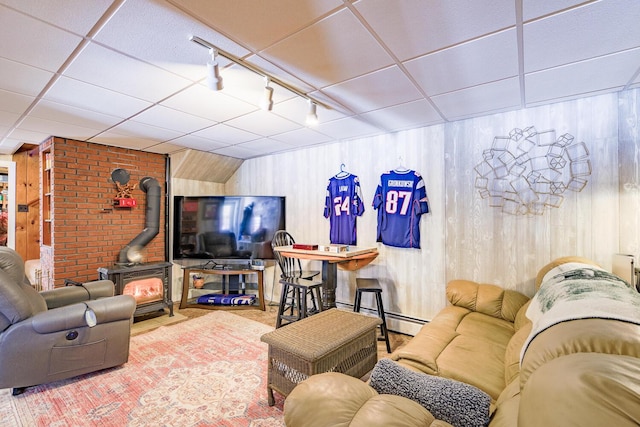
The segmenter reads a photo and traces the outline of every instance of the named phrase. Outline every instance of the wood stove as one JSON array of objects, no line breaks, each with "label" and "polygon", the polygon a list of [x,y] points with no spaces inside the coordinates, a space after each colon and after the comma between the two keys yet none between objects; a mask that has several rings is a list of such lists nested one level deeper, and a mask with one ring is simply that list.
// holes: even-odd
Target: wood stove
[{"label": "wood stove", "polygon": [[169,308],[169,316],[173,316],[173,304],[171,298],[171,288],[170,271],[172,264],[168,262],[161,263],[145,263],[129,265],[114,265],[110,267],[102,267],[98,269],[99,279],[111,280],[115,285],[115,291],[116,295],[125,294],[132,295],[136,300],[136,309],[133,317]]}]

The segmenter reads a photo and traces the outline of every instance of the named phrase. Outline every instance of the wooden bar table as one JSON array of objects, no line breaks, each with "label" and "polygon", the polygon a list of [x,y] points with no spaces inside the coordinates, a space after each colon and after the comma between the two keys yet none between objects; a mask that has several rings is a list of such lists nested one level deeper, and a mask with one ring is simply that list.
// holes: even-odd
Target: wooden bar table
[{"label": "wooden bar table", "polygon": [[337,268],[349,271],[354,271],[367,265],[375,259],[378,255],[378,251],[376,247],[362,247],[350,246],[348,251],[340,252],[337,253],[333,252],[316,250],[294,249],[293,246],[280,246],[273,249],[286,257],[310,260],[317,260],[322,261],[322,272],[324,295],[323,307],[328,308],[332,308],[336,307],[335,298],[335,294],[337,283]]}]

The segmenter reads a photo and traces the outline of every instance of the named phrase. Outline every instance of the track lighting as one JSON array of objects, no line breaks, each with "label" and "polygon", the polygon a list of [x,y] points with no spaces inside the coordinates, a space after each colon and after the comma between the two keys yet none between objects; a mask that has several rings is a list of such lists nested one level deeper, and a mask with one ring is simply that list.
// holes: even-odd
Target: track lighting
[{"label": "track lighting", "polygon": [[260,102],[260,107],[265,110],[270,111],[273,106],[273,89],[269,83],[274,83],[302,98],[308,100],[309,104],[309,111],[305,122],[309,125],[317,124],[318,120],[316,109],[317,105],[321,105],[325,108],[330,109],[327,105],[320,102],[312,98],[308,95],[295,87],[280,80],[257,66],[247,62],[242,59],[220,49],[207,41],[196,36],[191,36],[190,40],[208,49],[211,55],[211,59],[207,64],[208,73],[207,76],[207,84],[210,89],[215,90],[223,90],[222,79],[219,73],[217,59],[217,55],[221,56],[238,65],[265,78],[266,82],[262,98]]},{"label": "track lighting", "polygon": [[265,85],[262,99],[260,102],[260,108],[266,111],[271,111],[273,107],[273,89],[270,85],[270,81],[269,77],[265,77]]},{"label": "track lighting", "polygon": [[217,52],[214,48],[210,48],[210,53],[211,57],[207,64],[207,85],[209,89],[216,91],[223,90],[223,82],[222,78],[219,73],[219,68],[217,60]]},{"label": "track lighting", "polygon": [[316,108],[317,107],[315,102],[308,98],[309,108],[306,118],[306,124],[310,126],[314,126],[318,124],[318,118]]}]

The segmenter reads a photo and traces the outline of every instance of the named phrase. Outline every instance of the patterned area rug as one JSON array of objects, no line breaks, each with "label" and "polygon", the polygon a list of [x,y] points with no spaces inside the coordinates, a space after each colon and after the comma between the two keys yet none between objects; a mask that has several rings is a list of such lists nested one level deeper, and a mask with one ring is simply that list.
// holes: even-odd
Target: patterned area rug
[{"label": "patterned area rug", "polygon": [[260,342],[260,336],[274,328],[224,311],[214,311],[207,315],[132,337],[129,362],[122,366],[87,375],[30,388],[22,396],[12,397],[9,389],[0,390],[0,426],[104,426],[248,426],[255,427],[284,426],[282,411],[283,399],[276,393],[276,405],[270,408],[267,403],[267,344]]}]

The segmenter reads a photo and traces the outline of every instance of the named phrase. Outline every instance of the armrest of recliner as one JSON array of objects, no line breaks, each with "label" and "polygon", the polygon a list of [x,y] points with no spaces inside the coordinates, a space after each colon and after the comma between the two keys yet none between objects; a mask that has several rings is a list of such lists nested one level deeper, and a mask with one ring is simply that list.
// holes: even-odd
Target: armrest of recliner
[{"label": "armrest of recliner", "polygon": [[99,280],[88,282],[81,285],[68,286],[47,291],[40,292],[44,298],[49,309],[53,309],[80,302],[113,296],[115,291],[113,282],[109,280]]},{"label": "armrest of recliner", "polygon": [[39,333],[50,333],[88,326],[85,315],[88,306],[95,314],[98,325],[123,320],[131,319],[135,310],[136,304],[135,300],[132,296],[126,295],[121,295],[112,297],[89,301],[83,303],[73,304],[39,313],[31,318],[31,323],[34,330]]}]

